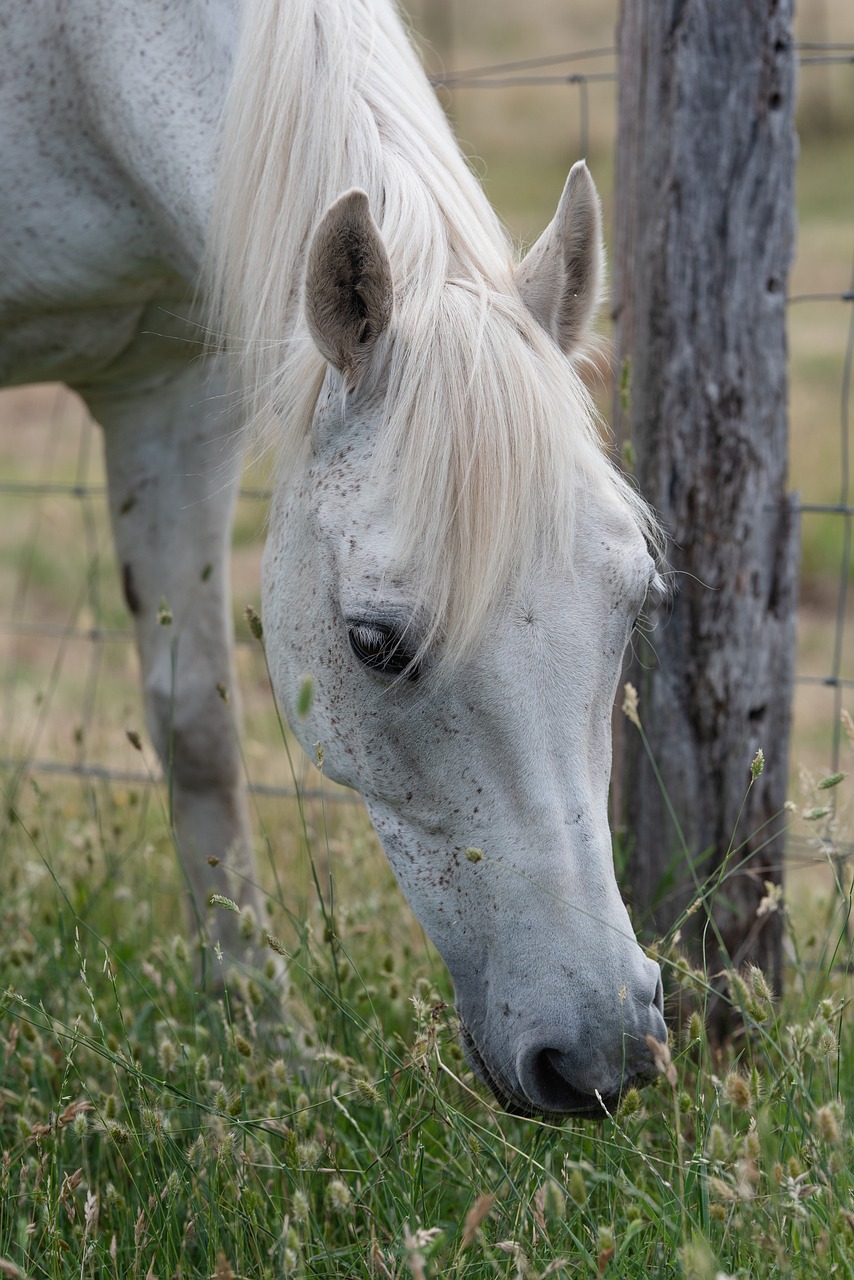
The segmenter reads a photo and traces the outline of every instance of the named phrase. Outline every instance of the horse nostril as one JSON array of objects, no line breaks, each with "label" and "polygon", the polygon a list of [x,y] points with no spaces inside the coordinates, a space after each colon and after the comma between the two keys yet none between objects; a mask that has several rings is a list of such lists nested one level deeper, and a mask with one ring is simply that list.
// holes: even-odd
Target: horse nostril
[{"label": "horse nostril", "polygon": [[552,1048],[544,1048],[532,1056],[530,1063],[530,1074],[526,1090],[531,1098],[546,1111],[560,1112],[567,1108],[567,1094],[574,1094],[559,1066],[562,1056],[559,1050]]},{"label": "horse nostril", "polygon": [[523,1092],[536,1111],[550,1114],[600,1115],[600,1105],[593,1090],[579,1085],[570,1055],[555,1047],[533,1048],[521,1057],[518,1064],[519,1079]]}]

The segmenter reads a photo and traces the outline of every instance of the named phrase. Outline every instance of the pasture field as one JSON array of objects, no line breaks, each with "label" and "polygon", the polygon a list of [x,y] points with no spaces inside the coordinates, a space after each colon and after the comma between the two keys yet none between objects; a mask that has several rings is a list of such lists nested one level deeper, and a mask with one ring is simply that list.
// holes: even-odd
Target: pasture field
[{"label": "pasture field", "polygon": [[[143,728],[136,673],[105,515],[99,438],[74,397],[50,387],[0,395],[0,478],[12,484],[57,486],[34,504],[0,491],[0,723],[4,806],[0,826],[0,1277],[383,1277],[685,1277],[689,1280],[854,1277],[854,1025],[852,996],[850,781],[827,788],[834,691],[804,686],[797,693],[792,796],[793,848],[786,901],[766,904],[789,917],[787,985],[781,1001],[769,1001],[761,974],[730,977],[735,1029],[725,1052],[708,1045],[701,1026],[710,976],[691,969],[674,940],[649,940],[665,969],[672,1043],[657,1084],[626,1097],[617,1116],[558,1125],[509,1117],[496,1109],[460,1060],[448,975],[400,896],[365,816],[284,741],[274,716],[261,647],[251,641],[241,610],[256,604],[264,503],[245,497],[237,514],[233,576],[246,773],[256,785],[296,785],[301,801],[257,795],[253,822],[271,910],[260,926],[291,958],[288,1028],[263,974],[226,975],[223,995],[198,994],[197,957],[186,933],[165,798],[151,748],[127,736]],[[459,91],[447,103],[496,205],[522,241],[531,241],[550,218],[580,135],[578,91],[567,86]],[[849,289],[854,238],[854,74],[850,66],[801,70],[800,230],[792,293]],[[612,44],[615,5],[597,0],[412,0],[413,19],[454,67]],[[805,304],[792,308],[792,482],[811,503],[839,500],[841,387],[850,308]],[[841,518],[805,516],[799,671],[828,672],[844,529]],[[614,86],[591,85],[588,157],[612,225]],[[803,0],[798,18],[802,39],[854,41],[851,0]],[[19,758],[107,765],[126,780],[103,782],[21,771]],[[841,674],[854,679],[854,634],[848,605]],[[247,471],[247,489],[266,484],[263,466]],[[843,737],[841,771],[852,771],[852,746]]]},{"label": "pasture field", "polygon": [[[406,910],[359,809],[335,804],[334,794],[295,805],[288,828],[261,808],[257,816],[270,899],[261,935],[290,956],[292,983],[288,1028],[263,974],[228,974],[220,998],[197,994],[196,963],[176,902],[174,857],[161,801],[134,789],[100,789],[69,803],[66,787],[38,783],[22,791],[3,833],[0,1035],[0,1274],[16,1277],[478,1277],[813,1278],[854,1275],[854,1133],[846,1113],[854,1103],[854,1025],[850,1016],[850,894],[844,886],[790,915],[787,992],[776,1004],[759,970],[728,977],[735,1031],[725,1052],[710,1048],[702,1028],[708,977],[686,961],[675,938],[653,944],[664,967],[673,1034],[656,1085],[626,1093],[616,1116],[561,1124],[511,1118],[495,1109],[466,1068],[457,1042],[447,974]],[[816,789],[813,823],[830,835],[826,786]],[[698,910],[726,884],[707,887]],[[765,909],[786,911],[772,896]]]}]

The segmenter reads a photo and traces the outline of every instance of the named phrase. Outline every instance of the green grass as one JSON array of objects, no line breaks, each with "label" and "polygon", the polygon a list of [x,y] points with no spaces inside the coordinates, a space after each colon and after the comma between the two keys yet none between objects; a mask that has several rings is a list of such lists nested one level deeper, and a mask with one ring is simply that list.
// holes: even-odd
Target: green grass
[{"label": "green grass", "polygon": [[[774,1003],[757,970],[729,976],[729,994],[738,1012],[732,1041],[723,1051],[708,1044],[701,1014],[709,983],[673,942],[659,945],[672,1007],[690,997],[697,1009],[673,1035],[657,1085],[625,1094],[619,1112],[598,1122],[530,1122],[502,1114],[470,1076],[457,1043],[448,975],[403,904],[360,809],[317,802],[259,815],[280,874],[264,928],[289,955],[292,985],[287,1024],[263,974],[227,976],[221,998],[197,994],[194,957],[179,916],[171,841],[158,792],[26,784],[9,794],[0,865],[0,976],[0,1274],[33,1277],[500,1276],[745,1277],[854,1275],[854,1134],[843,1110],[854,1102],[854,1035],[847,1011],[851,882],[829,876],[823,900],[797,895],[799,915],[789,922],[788,990]],[[839,839],[839,817],[833,812],[803,824],[824,840]],[[805,794],[807,815],[830,793],[818,788]],[[290,1029],[303,1026],[299,1054]]]}]

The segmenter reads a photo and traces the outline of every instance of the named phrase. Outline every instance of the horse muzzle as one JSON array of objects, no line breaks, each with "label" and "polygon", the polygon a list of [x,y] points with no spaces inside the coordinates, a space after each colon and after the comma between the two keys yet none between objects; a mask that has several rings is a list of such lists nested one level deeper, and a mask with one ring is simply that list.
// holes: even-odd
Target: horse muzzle
[{"label": "horse muzzle", "polygon": [[503,1108],[511,1113],[532,1117],[540,1116],[598,1118],[614,1113],[626,1089],[649,1082],[657,1073],[647,1036],[666,1045],[668,1032],[662,1015],[663,997],[659,967],[649,962],[655,973],[650,999],[625,996],[618,1025],[610,1035],[604,1025],[613,1019],[580,1018],[574,1031],[551,1032],[541,1027],[520,1031],[513,1045],[503,1045],[498,1052],[490,1052],[483,1034],[478,1043],[461,1015],[461,1042],[467,1059],[476,1076],[489,1087]]}]

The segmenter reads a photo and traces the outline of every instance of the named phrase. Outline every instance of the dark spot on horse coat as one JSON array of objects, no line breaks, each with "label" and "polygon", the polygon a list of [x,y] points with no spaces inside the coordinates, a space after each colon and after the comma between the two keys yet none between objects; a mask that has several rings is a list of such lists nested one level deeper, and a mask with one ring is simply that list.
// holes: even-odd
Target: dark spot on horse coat
[{"label": "dark spot on horse coat", "polygon": [[141,611],[141,602],[135,584],[132,569],[130,564],[125,562],[122,568],[122,584],[124,597],[128,608],[134,616],[138,616]]}]

